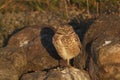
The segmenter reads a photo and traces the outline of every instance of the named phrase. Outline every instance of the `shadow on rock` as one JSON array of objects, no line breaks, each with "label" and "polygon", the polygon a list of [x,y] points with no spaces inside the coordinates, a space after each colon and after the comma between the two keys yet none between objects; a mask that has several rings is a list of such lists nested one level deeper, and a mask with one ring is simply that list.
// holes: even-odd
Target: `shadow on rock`
[{"label": "shadow on rock", "polygon": [[47,51],[48,51],[49,55],[58,60],[60,60],[60,57],[59,57],[55,48],[52,42],[52,38],[54,34],[54,32],[51,28],[46,27],[42,28],[42,29],[40,33],[40,35],[41,39],[40,37],[42,44]]},{"label": "shadow on rock", "polygon": [[83,41],[84,35],[89,28],[90,26],[94,21],[95,20],[97,19],[95,17],[88,19],[84,19],[82,15],[79,15],[79,17],[78,15],[76,19],[76,17],[71,19],[69,23],[72,27],[73,25],[73,28],[78,35],[81,41]]}]

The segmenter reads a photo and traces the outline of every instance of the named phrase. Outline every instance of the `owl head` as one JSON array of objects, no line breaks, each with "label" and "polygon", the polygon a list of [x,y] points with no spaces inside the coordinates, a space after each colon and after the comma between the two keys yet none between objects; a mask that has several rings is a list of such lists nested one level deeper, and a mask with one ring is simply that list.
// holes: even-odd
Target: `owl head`
[{"label": "owl head", "polygon": [[59,27],[58,28],[56,32],[57,34],[66,35],[72,34],[74,31],[71,25],[64,24],[66,25],[62,25]]}]

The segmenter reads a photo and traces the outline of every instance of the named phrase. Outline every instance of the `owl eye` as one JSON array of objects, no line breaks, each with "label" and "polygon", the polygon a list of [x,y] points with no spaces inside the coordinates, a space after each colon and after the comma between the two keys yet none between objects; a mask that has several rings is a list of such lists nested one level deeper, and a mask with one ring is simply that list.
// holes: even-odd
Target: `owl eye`
[{"label": "owl eye", "polygon": [[78,41],[77,37],[76,39],[75,37],[75,41]]}]

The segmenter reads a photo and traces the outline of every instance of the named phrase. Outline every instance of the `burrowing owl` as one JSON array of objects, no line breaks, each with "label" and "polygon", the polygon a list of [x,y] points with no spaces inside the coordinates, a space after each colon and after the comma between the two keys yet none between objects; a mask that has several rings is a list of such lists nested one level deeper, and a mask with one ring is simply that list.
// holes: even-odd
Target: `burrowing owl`
[{"label": "burrowing owl", "polygon": [[62,59],[67,60],[67,65],[71,66],[70,65],[69,60],[76,56],[80,53],[81,49],[81,43],[78,37],[78,36],[73,29],[72,26],[68,25],[65,24],[65,25],[60,26],[57,30],[54,36],[53,37],[53,43],[58,53],[58,54]]}]

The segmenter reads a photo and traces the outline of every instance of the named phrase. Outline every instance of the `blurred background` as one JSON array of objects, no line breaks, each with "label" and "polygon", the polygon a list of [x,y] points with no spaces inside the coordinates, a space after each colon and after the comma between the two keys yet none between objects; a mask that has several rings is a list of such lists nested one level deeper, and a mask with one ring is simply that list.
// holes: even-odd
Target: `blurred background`
[{"label": "blurred background", "polygon": [[114,13],[118,13],[120,9],[120,1],[118,0],[0,0],[0,12],[4,13],[9,12],[14,12],[29,11],[40,11],[40,12],[48,10],[46,11],[52,11],[61,15],[63,15],[63,14],[60,14],[61,11],[62,13],[63,11],[64,15],[64,16],[68,16],[69,10],[70,12],[73,8],[73,10],[77,10],[81,12],[84,11],[86,11],[91,14],[101,14],[99,13],[104,14],[102,13],[106,14],[110,14],[111,12]]}]

